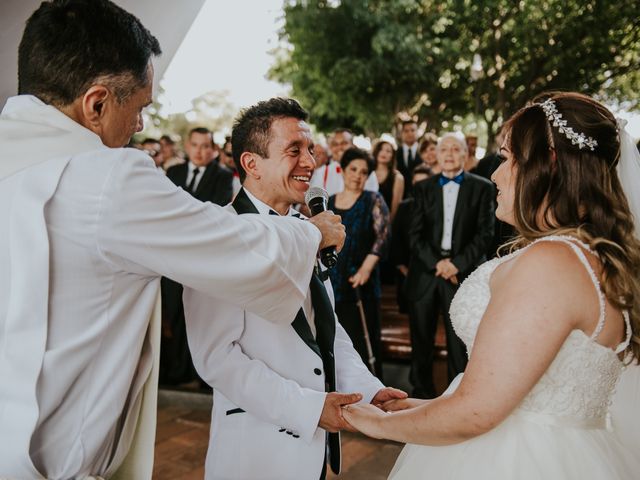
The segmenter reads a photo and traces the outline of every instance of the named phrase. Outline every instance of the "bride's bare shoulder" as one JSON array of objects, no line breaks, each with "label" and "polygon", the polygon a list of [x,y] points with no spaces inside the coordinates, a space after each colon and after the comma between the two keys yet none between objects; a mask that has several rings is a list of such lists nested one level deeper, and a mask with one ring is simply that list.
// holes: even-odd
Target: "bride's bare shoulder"
[{"label": "bride's bare shoulder", "polygon": [[571,290],[572,285],[578,287],[582,284],[586,271],[580,260],[569,244],[559,241],[538,241],[499,265],[492,276],[491,285],[502,289],[507,284],[512,285],[522,283],[526,286],[544,289],[562,287],[564,291]]}]

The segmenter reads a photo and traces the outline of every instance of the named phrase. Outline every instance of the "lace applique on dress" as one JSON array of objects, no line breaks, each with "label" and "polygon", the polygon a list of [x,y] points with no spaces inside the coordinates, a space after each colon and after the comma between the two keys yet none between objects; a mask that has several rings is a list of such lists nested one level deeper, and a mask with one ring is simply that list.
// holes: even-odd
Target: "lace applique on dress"
[{"label": "lace applique on dress", "polygon": [[[570,245],[588,270],[599,296],[600,308],[600,317],[596,328],[590,337],[580,330],[575,330],[568,336],[553,362],[521,404],[519,410],[587,420],[605,418],[614,390],[622,369],[622,363],[618,358],[617,354],[628,346],[630,339],[630,326],[628,312],[623,312],[627,332],[626,339],[614,350],[598,344],[595,340],[604,326],[604,298],[597,278],[584,254],[576,244],[588,250],[588,247],[572,237],[550,236],[538,240],[532,244],[542,241],[557,241]],[[482,265],[463,282],[451,304],[450,314],[455,331],[467,346],[468,352],[472,354],[473,344],[480,322],[490,300],[490,277],[497,266],[527,249],[527,247],[504,257],[494,259]]]}]

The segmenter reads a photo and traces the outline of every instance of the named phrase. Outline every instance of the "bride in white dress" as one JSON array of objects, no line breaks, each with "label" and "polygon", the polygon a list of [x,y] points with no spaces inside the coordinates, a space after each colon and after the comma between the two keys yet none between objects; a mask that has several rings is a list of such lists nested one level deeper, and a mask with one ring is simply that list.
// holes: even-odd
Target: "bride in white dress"
[{"label": "bride in white dress", "polygon": [[[442,396],[432,401],[411,399],[387,403],[388,414],[372,406],[347,406],[343,413],[348,422],[367,435],[409,443],[398,458],[390,479],[449,479],[640,479],[640,459],[629,447],[637,448],[638,433],[628,436],[636,445],[626,445],[610,426],[609,408],[625,359],[636,362],[640,354],[640,243],[634,235],[633,217],[616,171],[623,133],[608,109],[586,96],[569,92],[545,95],[514,115],[505,126],[507,138],[500,151],[506,159],[492,177],[498,189],[497,218],[515,225],[520,235],[511,254],[482,264],[461,286],[449,310],[456,332],[467,346],[470,361],[463,376]],[[640,404],[627,401],[624,414],[636,419],[640,414]],[[640,165],[636,167],[631,181],[638,185]],[[622,157],[638,163],[638,158],[624,151]]]}]

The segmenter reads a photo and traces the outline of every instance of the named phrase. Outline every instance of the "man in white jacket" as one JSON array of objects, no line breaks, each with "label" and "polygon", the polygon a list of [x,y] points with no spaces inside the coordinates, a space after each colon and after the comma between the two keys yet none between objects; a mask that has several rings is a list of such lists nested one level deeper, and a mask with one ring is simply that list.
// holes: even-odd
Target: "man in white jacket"
[{"label": "man in white jacket", "polygon": [[[325,476],[326,457],[336,475],[340,469],[340,448],[339,431],[348,427],[341,414],[341,406],[362,400],[376,404],[407,396],[404,392],[383,386],[367,369],[335,316],[330,282],[322,283],[318,266],[309,285],[305,301],[297,313],[289,317],[288,324],[273,324],[261,316],[231,303],[212,299],[188,287],[184,293],[185,316],[189,342],[194,362],[200,376],[214,388],[214,403],[210,441],[206,465],[206,479],[269,480],[316,480]],[[234,160],[244,185],[228,209],[242,217],[301,216],[291,206],[303,202],[315,165],[311,132],[306,122],[307,114],[294,99],[274,98],[246,109],[234,124],[232,136]]]},{"label": "man in white jacket", "polygon": [[137,150],[121,148],[142,125],[140,112],[151,100],[152,70],[151,57],[160,53],[158,42],[137,19],[107,0],[44,1],[27,23],[19,49],[19,95],[8,99],[0,118],[0,292],[0,478],[112,478],[119,469],[121,478],[150,479],[155,427],[155,387],[159,333],[157,322],[149,323],[158,296],[160,277],[164,275],[197,290],[239,305],[273,322],[283,322],[297,312],[305,298],[318,246],[343,243],[344,234],[337,217],[326,216],[312,223],[264,217],[251,221],[230,214],[215,205],[201,203],[175,186],[156,169],[150,157]]}]

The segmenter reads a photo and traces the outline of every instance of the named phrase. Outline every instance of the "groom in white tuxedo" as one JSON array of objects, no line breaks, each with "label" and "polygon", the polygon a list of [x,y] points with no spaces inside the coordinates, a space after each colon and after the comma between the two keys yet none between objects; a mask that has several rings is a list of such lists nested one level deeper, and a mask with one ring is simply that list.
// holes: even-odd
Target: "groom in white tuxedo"
[{"label": "groom in white tuxedo", "polygon": [[[311,280],[305,303],[290,324],[275,325],[257,315],[190,289],[185,289],[184,301],[189,343],[198,373],[214,388],[214,404],[206,470],[206,479],[242,479],[315,480],[326,477],[326,458],[335,474],[340,471],[340,446],[339,431],[349,427],[341,415],[341,406],[361,401],[379,404],[390,399],[407,397],[404,392],[383,386],[365,367],[346,333],[336,320],[330,284],[320,279],[321,273],[318,266]],[[228,210],[237,214],[286,215],[300,216],[291,206],[302,202],[315,166],[311,133],[306,122],[307,114],[294,99],[273,98],[245,110],[234,124],[232,139],[233,157],[244,184]]]}]

